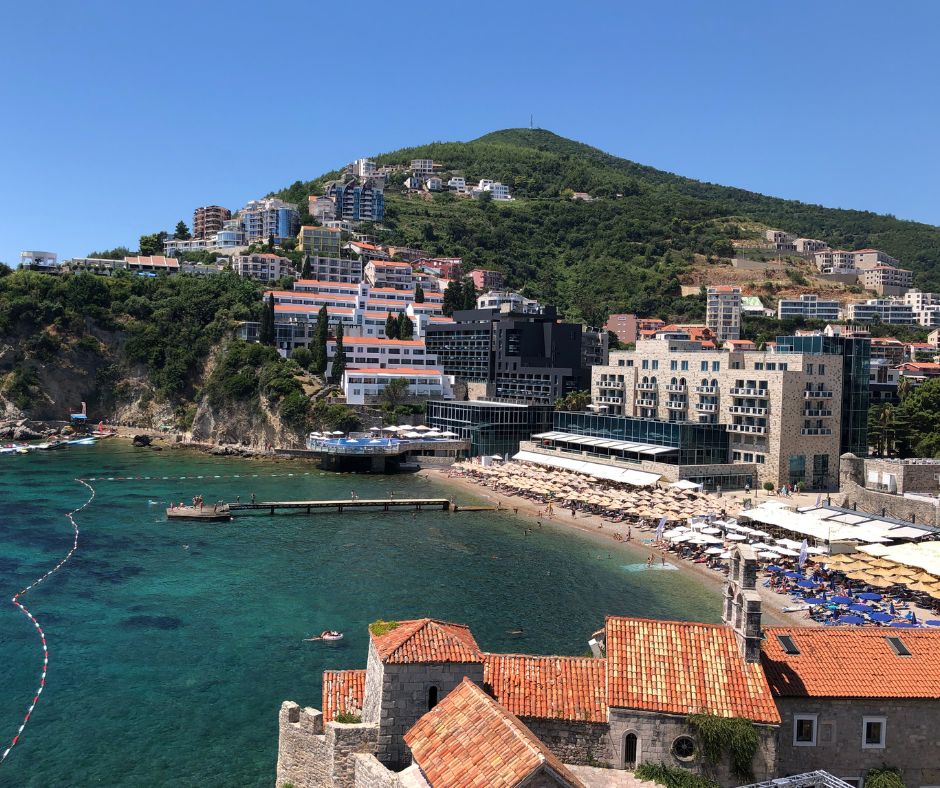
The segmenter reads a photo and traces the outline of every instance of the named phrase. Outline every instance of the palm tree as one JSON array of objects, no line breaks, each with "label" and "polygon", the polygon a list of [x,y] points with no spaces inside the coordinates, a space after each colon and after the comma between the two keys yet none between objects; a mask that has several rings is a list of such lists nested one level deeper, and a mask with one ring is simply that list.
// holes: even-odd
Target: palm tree
[{"label": "palm tree", "polygon": [[884,451],[890,455],[894,448],[897,430],[897,421],[895,417],[895,410],[892,405],[886,404],[881,410],[878,416],[879,425],[881,429],[881,441],[884,447]]}]

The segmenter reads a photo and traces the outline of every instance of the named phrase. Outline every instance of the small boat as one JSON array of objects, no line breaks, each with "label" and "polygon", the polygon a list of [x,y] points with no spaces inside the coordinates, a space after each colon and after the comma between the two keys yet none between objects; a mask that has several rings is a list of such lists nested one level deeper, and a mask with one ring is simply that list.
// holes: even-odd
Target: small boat
[{"label": "small boat", "polygon": [[66,443],[70,446],[75,445],[94,445],[97,439],[94,435],[80,438],[68,440]]},{"label": "small boat", "polygon": [[305,641],[338,641],[344,638],[343,633],[335,630],[325,630],[318,636],[305,639]]}]

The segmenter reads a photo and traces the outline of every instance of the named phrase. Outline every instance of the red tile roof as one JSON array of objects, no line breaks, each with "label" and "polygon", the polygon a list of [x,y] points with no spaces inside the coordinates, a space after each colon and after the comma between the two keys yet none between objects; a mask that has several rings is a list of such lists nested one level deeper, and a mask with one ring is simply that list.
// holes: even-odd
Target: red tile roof
[{"label": "red tile roof", "polygon": [[369,634],[383,663],[391,664],[434,662],[483,662],[483,655],[467,625],[449,623],[427,618],[398,622],[398,626],[383,635],[377,636]]},{"label": "red tile roof", "polygon": [[323,721],[328,722],[334,720],[337,714],[346,712],[360,714],[362,709],[365,687],[366,670],[329,670],[323,673],[322,705]]},{"label": "red tile roof", "polygon": [[740,654],[733,631],[726,626],[629,618],[608,617],[606,624],[608,706],[679,714],[702,712],[728,717],[739,716],[758,722],[779,723],[780,719],[765,677],[759,664],[745,662]]},{"label": "red tile roof", "polygon": [[488,653],[484,655],[484,685],[497,701],[517,716],[592,722],[607,722],[605,660],[583,657],[536,656]]},{"label": "red tile roof", "polygon": [[[763,644],[762,663],[772,691],[776,696],[803,697],[917,698],[940,699],[940,631],[925,629],[898,629],[874,627],[834,628],[767,628]],[[898,656],[887,641],[886,637],[899,637],[912,656]],[[800,654],[792,655],[785,652],[776,635],[790,635]]]},{"label": "red tile roof", "polygon": [[434,788],[514,788],[548,773],[562,786],[584,786],[518,719],[465,677],[461,684],[447,695],[436,707],[421,718],[405,735],[404,739],[412,752],[413,758]]}]

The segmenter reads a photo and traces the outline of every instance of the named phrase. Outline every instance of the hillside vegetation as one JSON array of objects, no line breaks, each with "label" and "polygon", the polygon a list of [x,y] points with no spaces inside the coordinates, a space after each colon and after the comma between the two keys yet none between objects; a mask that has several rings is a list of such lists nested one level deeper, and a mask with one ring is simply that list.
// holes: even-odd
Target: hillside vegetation
[{"label": "hillside vegetation", "polygon": [[[599,324],[609,312],[629,311],[671,318],[700,318],[703,308],[700,297],[680,297],[680,278],[697,254],[712,258],[732,256],[731,240],[745,236],[744,228],[759,224],[825,240],[835,247],[884,249],[916,272],[915,284],[925,290],[940,290],[940,228],[864,211],[835,209],[765,196],[749,191],[696,181],[635,163],[542,130],[512,129],[491,133],[470,142],[436,143],[394,151],[375,157],[378,164],[406,164],[413,158],[430,158],[442,164],[446,172],[461,172],[469,183],[485,177],[507,183],[517,200],[507,203],[467,200],[450,194],[406,195],[392,181],[386,192],[387,210],[381,240],[420,247],[435,255],[461,256],[472,266],[494,267],[507,273],[510,285],[529,295],[558,304],[568,316]],[[321,192],[323,182],[335,172],[314,181],[297,182],[277,195],[305,204],[308,194]],[[571,192],[586,192],[596,199],[591,202],[571,201]]]}]

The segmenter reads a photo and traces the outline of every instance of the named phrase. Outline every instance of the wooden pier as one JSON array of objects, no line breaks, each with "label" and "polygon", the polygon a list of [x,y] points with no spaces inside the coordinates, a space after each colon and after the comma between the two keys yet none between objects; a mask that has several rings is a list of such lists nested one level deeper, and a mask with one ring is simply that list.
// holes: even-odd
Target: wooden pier
[{"label": "wooden pier", "polygon": [[274,516],[276,511],[293,511],[302,510],[308,515],[317,510],[334,510],[340,513],[350,509],[390,511],[408,509],[419,511],[427,509],[447,511],[451,510],[451,502],[445,498],[357,499],[334,500],[230,502],[217,507],[186,507],[168,508],[166,512],[168,519],[208,521],[231,521],[233,512],[264,512]]}]

